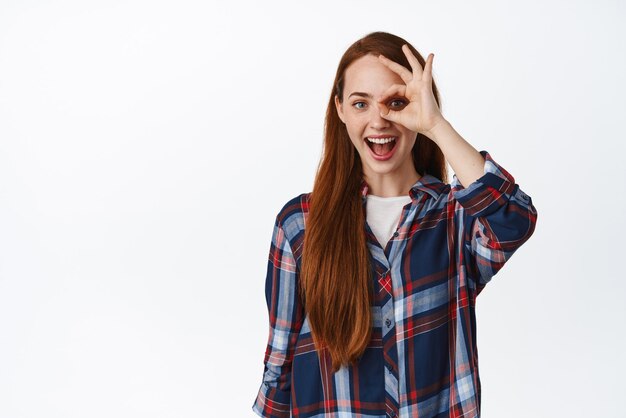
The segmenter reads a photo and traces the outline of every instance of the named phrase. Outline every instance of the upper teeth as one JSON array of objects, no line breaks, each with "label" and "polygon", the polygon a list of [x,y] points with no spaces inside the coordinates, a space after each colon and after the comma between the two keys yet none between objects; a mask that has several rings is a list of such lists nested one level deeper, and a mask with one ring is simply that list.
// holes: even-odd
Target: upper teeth
[{"label": "upper teeth", "polygon": [[387,143],[392,141],[396,139],[396,137],[375,138],[368,137],[367,136],[367,140],[374,143],[381,144]]}]

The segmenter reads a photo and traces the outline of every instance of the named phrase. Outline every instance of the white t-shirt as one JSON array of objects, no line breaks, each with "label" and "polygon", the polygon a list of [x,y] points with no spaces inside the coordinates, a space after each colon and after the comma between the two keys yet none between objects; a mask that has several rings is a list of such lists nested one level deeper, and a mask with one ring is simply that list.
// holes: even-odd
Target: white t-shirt
[{"label": "white t-shirt", "polygon": [[383,197],[368,194],[366,205],[366,220],[383,249],[385,248],[389,240],[397,229],[402,209],[405,205],[411,202],[411,198],[408,194],[405,196]]}]

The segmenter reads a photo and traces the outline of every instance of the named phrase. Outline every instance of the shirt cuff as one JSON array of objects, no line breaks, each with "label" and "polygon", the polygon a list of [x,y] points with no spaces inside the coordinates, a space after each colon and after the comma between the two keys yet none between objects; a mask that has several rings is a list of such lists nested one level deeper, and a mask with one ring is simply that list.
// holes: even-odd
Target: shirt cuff
[{"label": "shirt cuff", "polygon": [[291,393],[288,391],[283,391],[274,386],[270,386],[267,382],[263,382],[258,392],[257,397],[251,409],[259,416],[269,418],[290,418],[290,401]]},{"label": "shirt cuff", "polygon": [[479,217],[488,215],[496,211],[501,207],[506,204],[513,195],[523,202],[528,203],[529,199],[519,188],[513,176],[496,162],[487,151],[481,149],[480,154],[484,157],[485,162],[482,176],[477,179],[466,187],[464,188],[454,173],[451,185],[453,196],[469,215],[475,217]]}]

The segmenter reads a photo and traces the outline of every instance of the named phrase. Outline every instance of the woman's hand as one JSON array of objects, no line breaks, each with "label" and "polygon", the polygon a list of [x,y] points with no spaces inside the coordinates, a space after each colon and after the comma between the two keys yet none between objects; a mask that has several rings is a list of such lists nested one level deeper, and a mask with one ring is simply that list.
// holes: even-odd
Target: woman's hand
[{"label": "woman's hand", "polygon": [[[412,71],[380,54],[378,60],[400,76],[405,84],[395,84],[388,89],[378,103],[381,116],[386,119],[400,124],[415,132],[424,134],[432,138],[428,133],[439,123],[445,121],[436,103],[432,89],[432,62],[435,54],[429,54],[423,70],[417,59],[405,43],[402,49],[412,68]],[[391,110],[386,104],[392,96],[403,96],[410,101],[402,110]]]}]

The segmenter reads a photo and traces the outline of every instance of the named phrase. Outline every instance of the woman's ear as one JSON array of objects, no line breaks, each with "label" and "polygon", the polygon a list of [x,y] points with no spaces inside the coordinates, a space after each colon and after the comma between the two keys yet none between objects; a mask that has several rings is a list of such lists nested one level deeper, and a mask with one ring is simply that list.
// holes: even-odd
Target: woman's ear
[{"label": "woman's ear", "polygon": [[334,98],[335,106],[339,117],[341,121],[345,124],[342,105],[337,95],[335,95]]}]

